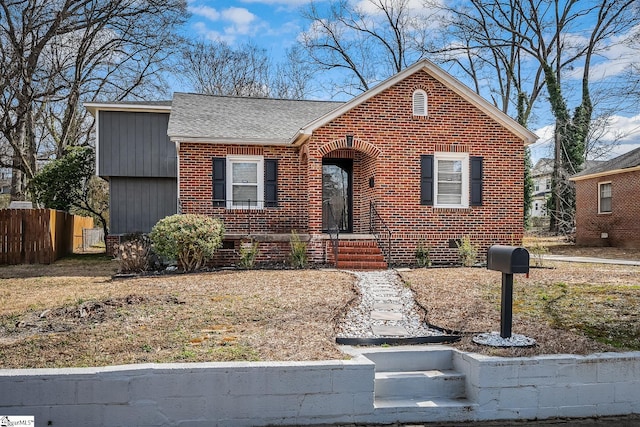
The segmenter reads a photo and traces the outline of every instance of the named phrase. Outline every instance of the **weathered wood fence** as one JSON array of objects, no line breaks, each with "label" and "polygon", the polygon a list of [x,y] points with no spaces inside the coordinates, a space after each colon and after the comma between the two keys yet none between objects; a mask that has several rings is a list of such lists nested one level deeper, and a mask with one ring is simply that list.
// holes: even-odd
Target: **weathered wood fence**
[{"label": "weathered wood fence", "polygon": [[32,263],[49,264],[65,255],[73,252],[75,248],[82,247],[82,228],[93,228],[93,218],[73,215],[66,212],[47,209],[2,209],[0,213],[0,264],[13,264]]}]

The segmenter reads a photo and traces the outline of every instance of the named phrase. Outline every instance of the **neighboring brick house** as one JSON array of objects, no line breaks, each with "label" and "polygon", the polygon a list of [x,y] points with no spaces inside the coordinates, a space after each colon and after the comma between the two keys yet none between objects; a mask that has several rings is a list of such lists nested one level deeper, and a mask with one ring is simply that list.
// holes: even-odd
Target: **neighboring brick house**
[{"label": "neighboring brick house", "polygon": [[[456,242],[467,235],[480,250],[481,258],[489,244],[520,243],[523,233],[524,145],[536,141],[536,136],[431,62],[423,60],[346,103],[226,97],[176,93],[169,107],[160,114],[168,114],[166,133],[178,157],[175,168],[176,202],[173,209],[185,213],[200,213],[223,219],[227,232],[217,263],[233,262],[240,240],[250,237],[260,242],[261,261],[281,261],[287,258],[290,232],[295,229],[308,243],[308,253],[314,263],[334,262],[333,242],[339,229],[339,266],[348,268],[385,266],[382,256],[372,254],[380,249],[392,264],[414,264],[417,245],[430,246],[433,262],[456,262],[458,254]],[[87,104],[98,120],[98,162],[144,163],[146,152],[168,143],[163,134],[143,126],[146,115],[158,115],[148,104]],[[134,160],[122,154],[113,126],[119,129]],[[122,114],[120,124],[106,123],[99,117]],[[120,228],[111,231],[119,234],[139,230]],[[111,206],[112,217],[122,207]],[[122,129],[139,124],[144,129]]]},{"label": "neighboring brick house", "polygon": [[585,170],[569,178],[576,183],[576,244],[586,246],[611,246],[640,248],[640,170],[640,147],[629,152]]}]

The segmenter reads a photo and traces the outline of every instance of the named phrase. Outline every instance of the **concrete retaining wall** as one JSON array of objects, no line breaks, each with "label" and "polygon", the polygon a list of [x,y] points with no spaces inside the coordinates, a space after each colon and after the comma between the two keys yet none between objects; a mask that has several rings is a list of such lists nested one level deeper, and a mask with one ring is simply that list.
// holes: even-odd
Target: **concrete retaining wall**
[{"label": "concrete retaining wall", "polygon": [[[86,426],[90,425],[113,426],[242,426],[347,423],[375,423],[374,396],[374,364],[361,355],[347,361],[174,364],[122,366],[99,368],[0,370],[0,415],[34,415],[38,425]],[[475,405],[472,414],[465,414],[466,419],[483,420],[564,417],[580,417],[640,413],[640,352],[586,356],[556,356],[529,358],[495,358],[452,350],[454,368],[466,375],[467,396]]]},{"label": "concrete retaining wall", "polygon": [[475,420],[524,419],[542,419],[558,417],[584,417],[631,414],[640,414],[640,352],[620,353],[607,353],[584,356],[570,355],[554,355],[529,358],[507,358],[491,357],[470,353],[455,352],[453,361],[455,369],[466,374],[467,398],[478,405],[475,416]]}]

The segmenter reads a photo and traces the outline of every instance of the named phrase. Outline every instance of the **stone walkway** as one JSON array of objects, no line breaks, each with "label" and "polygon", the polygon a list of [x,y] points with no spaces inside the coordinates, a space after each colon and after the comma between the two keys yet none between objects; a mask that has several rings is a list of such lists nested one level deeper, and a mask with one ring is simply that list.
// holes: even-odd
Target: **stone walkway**
[{"label": "stone walkway", "polygon": [[393,270],[353,272],[358,280],[357,284],[362,298],[349,312],[338,326],[337,336],[341,338],[381,338],[394,337],[401,338],[434,336],[443,334],[442,332],[429,328],[423,320],[424,313],[415,303],[413,295],[410,289],[403,285],[397,272]]}]

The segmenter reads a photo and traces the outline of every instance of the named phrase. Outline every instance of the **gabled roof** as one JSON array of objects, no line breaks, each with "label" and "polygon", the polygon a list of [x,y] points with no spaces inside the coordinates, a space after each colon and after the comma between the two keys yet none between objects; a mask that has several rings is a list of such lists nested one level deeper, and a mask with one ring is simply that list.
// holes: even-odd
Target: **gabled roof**
[{"label": "gabled roof", "polygon": [[575,181],[609,175],[637,170],[640,170],[640,147],[612,159],[608,161],[597,164],[578,173],[572,176],[570,180]]},{"label": "gabled roof", "polygon": [[311,121],[342,105],[342,102],[286,100],[281,99],[218,96],[181,93],[175,93],[167,133],[172,141],[189,141],[270,144],[288,144],[297,131]]},{"label": "gabled roof", "polygon": [[506,114],[438,66],[429,60],[423,59],[379,84],[375,87],[361,94],[342,106],[309,123],[299,130],[299,135],[294,138],[293,143],[307,138],[317,129],[396,84],[416,72],[424,71],[492,118],[509,130],[524,140],[526,145],[535,142],[538,138],[537,136]]},{"label": "gabled roof", "polygon": [[536,163],[532,169],[531,172],[532,177],[536,177],[553,174],[554,163],[554,159],[550,158],[540,158]]}]

